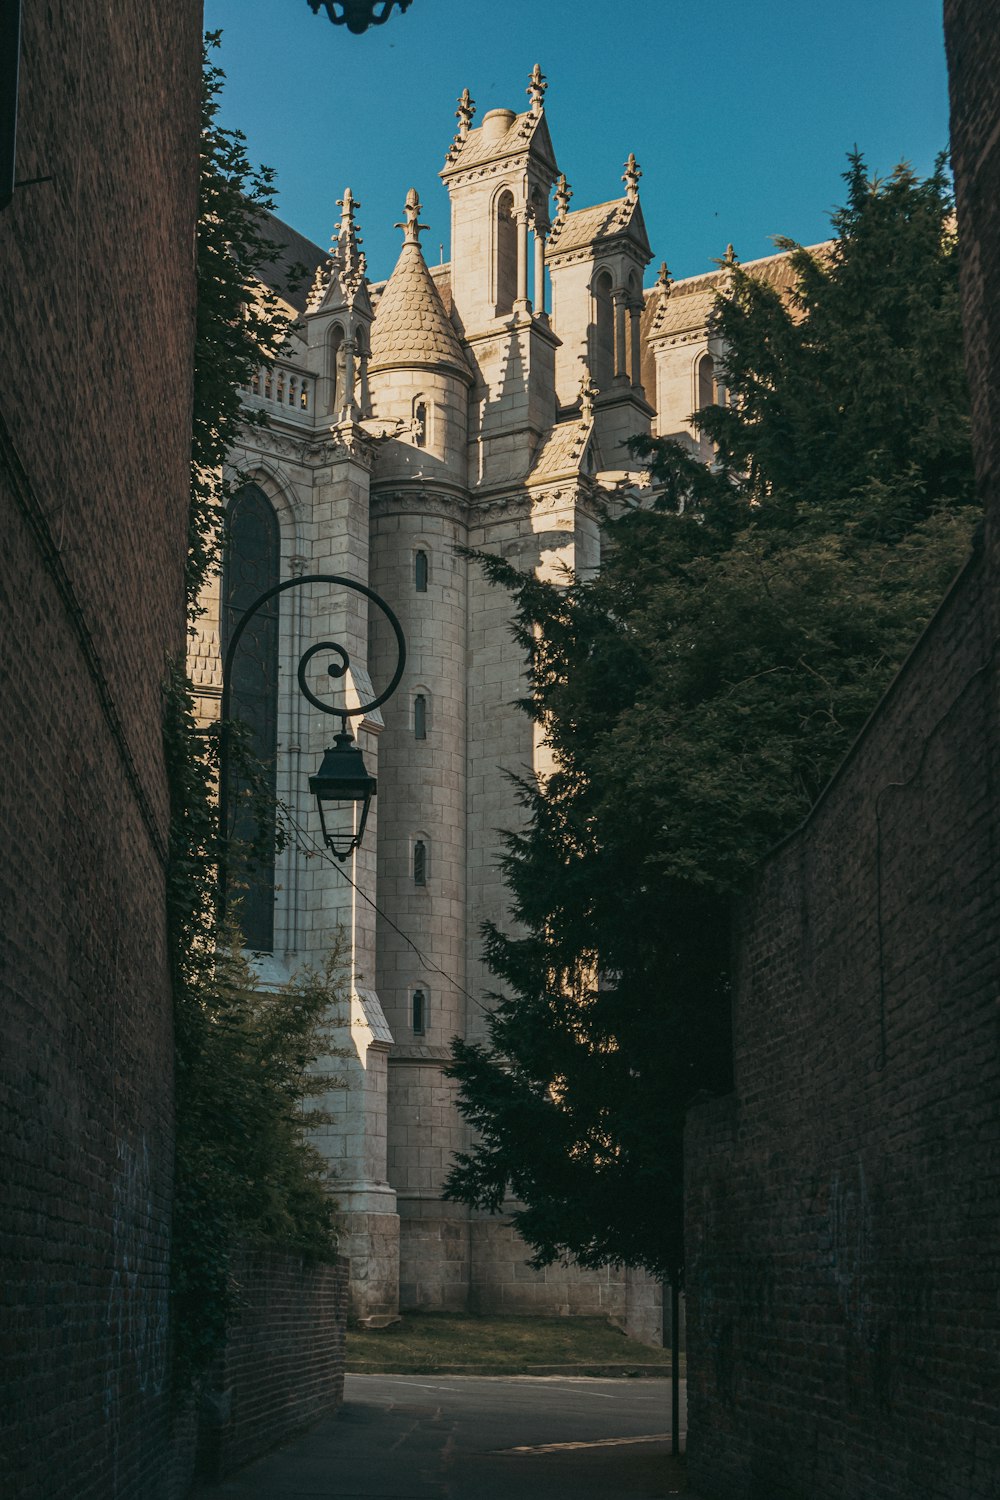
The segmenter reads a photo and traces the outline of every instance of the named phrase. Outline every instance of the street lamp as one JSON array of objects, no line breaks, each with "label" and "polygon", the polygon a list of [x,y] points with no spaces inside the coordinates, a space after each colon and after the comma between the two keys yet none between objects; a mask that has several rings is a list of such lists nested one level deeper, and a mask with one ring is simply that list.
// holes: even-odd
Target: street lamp
[{"label": "street lamp", "polygon": [[[298,663],[298,685],[304,697],[321,712],[340,717],[341,726],[316,773],[309,778],[310,790],[317,800],[324,842],[336,859],[343,862],[360,846],[378,781],[367,770],[360,747],[348,727],[350,717],[361,717],[381,705],[394,693],[402,677],[406,658],[405,640],[399,622],[387,603],[374,590],[341,575],[320,574],[289,579],[265,591],[245,609],[229,640],[224,661],[220,710],[221,732],[220,757],[220,843],[219,880],[220,906],[224,907],[227,878],[226,850],[229,794],[228,737],[231,707],[231,677],[237,649],[250,620],[276,596],[294,588],[315,584],[337,585],[360,594],[376,605],[386,617],[394,633],[398,655],[396,669],[385,691],[354,709],[325,703],[309,688],[305,671],[317,653],[332,653],[339,659],[327,667],[330,678],[344,678],[350,666],[349,654],[341,644],[323,640],[306,649]],[[339,805],[355,806],[361,804],[357,825],[348,832],[337,830],[333,809]]]},{"label": "street lamp", "polygon": [[[355,34],[361,34],[370,26],[383,24],[388,20],[394,4],[399,4],[400,13],[405,13],[412,0],[307,0],[314,14],[319,14],[321,7],[334,25],[346,25],[349,31]],[[381,10],[375,14],[377,4],[381,4]]]}]

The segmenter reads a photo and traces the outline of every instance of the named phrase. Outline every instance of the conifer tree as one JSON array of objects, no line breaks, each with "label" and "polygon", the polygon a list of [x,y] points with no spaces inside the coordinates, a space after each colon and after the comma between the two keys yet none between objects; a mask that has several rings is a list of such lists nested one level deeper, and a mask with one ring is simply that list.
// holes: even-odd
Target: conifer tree
[{"label": "conifer tree", "polygon": [[791,297],[735,265],[715,311],[726,349],[725,401],[696,414],[718,457],[703,467],[679,443],[632,440],[662,488],[657,506],[606,523],[606,560],[600,577],[555,588],[482,555],[488,577],[511,591],[530,676],[525,709],[542,727],[556,766],[546,782],[518,781],[526,825],[507,837],[504,867],[515,929],[486,928],[486,957],[500,985],[485,1044],[453,1043],[461,1110],[478,1131],[475,1146],[455,1160],[447,1195],[492,1211],[518,1199],[513,1218],[541,1265],[569,1252],[586,1265],[619,1260],[676,1280],[683,1276],[682,1145],[684,1112],[696,1096],[728,1089],[730,903],[761,857],[804,818],[965,558],[976,517],[960,322],[953,209],[944,162],[924,181],[903,165],[881,182],[852,154],[832,244],[816,254],[785,241],[795,278]]}]

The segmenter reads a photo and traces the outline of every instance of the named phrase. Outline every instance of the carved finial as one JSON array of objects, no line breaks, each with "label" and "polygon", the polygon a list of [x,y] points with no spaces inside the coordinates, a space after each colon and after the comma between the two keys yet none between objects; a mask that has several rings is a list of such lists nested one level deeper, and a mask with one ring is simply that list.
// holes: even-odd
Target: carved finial
[{"label": "carved finial", "polygon": [[349,294],[356,291],[364,277],[366,266],[366,258],[360,247],[363,242],[355,221],[355,213],[361,206],[349,186],[344,189],[344,196],[336,202],[342,211],[340,224],[335,243],[342,285]]},{"label": "carved finial", "polygon": [[471,96],[469,90],[466,86],[458,99],[458,108],[456,112],[456,117],[459,123],[456,142],[464,142],[469,132],[476,110],[476,104]]},{"label": "carved finial", "polygon": [[593,418],[594,408],[594,401],[600,390],[594,381],[586,356],[580,356],[580,361],[583,367],[580,386],[581,418],[585,421],[589,421]]},{"label": "carved finial", "polygon": [[732,243],[728,243],[725,254],[720,261],[720,265],[729,270],[731,270],[740,264]]},{"label": "carved finial", "polygon": [[543,112],[544,102],[544,95],[548,85],[538,63],[533,68],[529,80],[529,85],[526,91],[530,100],[530,111],[533,116],[538,116]]},{"label": "carved finial", "polygon": [[413,186],[407,192],[405,204],[405,220],[393,226],[404,229],[404,244],[414,244],[419,245],[419,234],[429,227],[419,222],[421,206],[417,191]]},{"label": "carved finial", "polygon": [[673,277],[665,260],[660,264],[656,285],[662,296],[669,296],[671,292],[673,284]]},{"label": "carved finial", "polygon": [[560,220],[564,219],[568,212],[569,203],[573,195],[564,173],[560,175],[556,183],[555,197],[557,208],[556,219]]},{"label": "carved finial", "polygon": [[643,174],[637,164],[634,153],[630,153],[626,161],[624,172],[621,179],[626,185],[626,202],[635,203],[638,198],[638,182]]}]

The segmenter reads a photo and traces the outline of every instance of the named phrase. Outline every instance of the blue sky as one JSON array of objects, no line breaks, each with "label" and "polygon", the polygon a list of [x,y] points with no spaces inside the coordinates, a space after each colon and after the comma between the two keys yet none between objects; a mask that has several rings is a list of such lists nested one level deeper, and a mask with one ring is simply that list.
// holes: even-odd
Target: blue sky
[{"label": "blue sky", "polygon": [[251,157],[277,169],[280,215],[322,246],[327,245],[345,184],[361,199],[360,221],[373,280],[391,272],[401,238],[395,229],[409,185],[421,192],[427,259],[448,255],[449,202],[437,175],[453,133],[456,97],[468,85],[481,113],[498,106],[523,109],[528,73],[537,60],[548,78],[547,116],[559,164],[574,190],[573,209],[620,195],[624,158],[633,150],[642,169],[641,199],[654,256],[646,281],[664,257],[678,278],[706,270],[731,240],[743,261],[771,253],[775,233],[812,243],[828,235],[828,212],[841,201],[846,152],[856,143],[880,174],[903,158],[924,174],[947,142],[947,89],[940,0],[523,0],[414,0],[409,11],[358,38],[312,14],[306,0],[205,0],[206,28],[225,32],[219,59],[228,76],[222,122],[246,132]]}]

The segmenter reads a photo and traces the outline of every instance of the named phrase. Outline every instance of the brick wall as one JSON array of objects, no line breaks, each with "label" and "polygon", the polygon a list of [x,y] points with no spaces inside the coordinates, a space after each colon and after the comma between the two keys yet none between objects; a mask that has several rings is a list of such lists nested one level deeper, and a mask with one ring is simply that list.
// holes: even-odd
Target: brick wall
[{"label": "brick wall", "polygon": [[998,1308],[1000,1043],[995,1012],[1000,965],[998,921],[997,528],[1000,248],[1000,39],[992,6],[969,1],[946,6],[969,349],[980,482],[987,505],[986,544],[978,550],[808,823],[763,865],[737,922],[734,1009],[735,1093],[691,1112],[687,1138],[689,1377],[689,1468],[692,1485],[718,1500],[983,1500],[1000,1492],[1000,1312]]},{"label": "brick wall", "polygon": [[269,1251],[244,1256],[234,1272],[241,1296],[228,1332],[225,1351],[217,1363],[200,1409],[199,1470],[204,1477],[217,1480],[248,1463],[337,1408],[343,1399],[349,1261],[342,1256],[331,1264],[309,1265],[298,1258]]},{"label": "brick wall", "polygon": [[79,0],[24,4],[17,176],[51,175],[54,181],[20,190],[0,218],[0,677],[3,704],[0,809],[3,966],[0,975],[0,1231],[7,1295],[0,1490],[21,1500],[102,1500],[163,1495],[168,1420],[166,1299],[172,1166],[171,1031],[163,920],[167,798],[160,741],[160,685],[165,655],[184,646],[183,561],[190,421],[200,2],[192,0],[156,7],[134,0],[101,7]]}]

